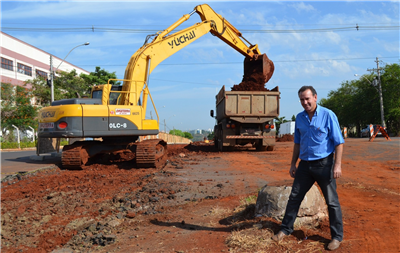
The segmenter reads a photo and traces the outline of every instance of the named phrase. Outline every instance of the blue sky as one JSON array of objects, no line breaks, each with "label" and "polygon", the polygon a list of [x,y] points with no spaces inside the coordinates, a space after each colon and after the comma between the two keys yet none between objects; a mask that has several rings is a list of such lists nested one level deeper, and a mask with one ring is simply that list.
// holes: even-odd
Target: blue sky
[{"label": "blue sky", "polygon": [[[164,30],[185,14],[190,13],[196,5],[206,3],[238,29],[248,41],[259,46],[261,52],[266,53],[275,65],[275,73],[265,87],[271,89],[278,85],[281,92],[281,115],[289,119],[302,110],[296,92],[302,85],[313,85],[318,93],[318,99],[326,98],[329,91],[338,89],[343,81],[361,78],[353,75],[369,74],[367,69],[376,68],[376,56],[381,60],[381,65],[399,63],[399,1],[190,1],[122,1],[118,2],[104,1],[1,1],[1,23],[2,31],[35,46],[60,58],[64,58],[73,47],[90,41],[90,46],[76,48],[66,60],[91,72],[98,66],[117,74],[118,78],[123,78],[125,68],[130,58],[143,44],[147,35]],[[244,57],[216,37],[207,34],[164,61],[153,72],[150,78],[149,87],[160,118],[160,129],[164,129],[164,119],[168,129],[174,128],[184,130],[213,128],[215,120],[209,116],[209,111],[215,107],[215,96],[224,84],[227,90],[242,81]],[[188,27],[202,20],[195,14],[179,28]],[[155,116],[154,110],[151,106],[148,110],[148,117]],[[67,28],[74,28],[70,33]],[[52,27],[56,31],[48,31]]]}]

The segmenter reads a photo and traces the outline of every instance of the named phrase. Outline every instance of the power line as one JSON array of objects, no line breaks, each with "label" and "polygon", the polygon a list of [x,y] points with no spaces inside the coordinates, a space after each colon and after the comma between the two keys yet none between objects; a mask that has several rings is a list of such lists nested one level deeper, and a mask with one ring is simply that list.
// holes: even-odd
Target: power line
[{"label": "power line", "polygon": [[[118,28],[114,28],[98,27],[93,26],[84,28],[78,27],[53,28],[37,27],[3,27],[2,29],[3,31],[26,32],[103,32],[126,33],[155,33],[159,31],[154,29],[138,29]],[[357,31],[375,31],[394,30],[399,31],[400,26],[382,26],[384,25],[376,26],[366,26],[356,25],[354,26],[341,27],[310,29],[290,29],[284,30],[248,29],[242,29],[240,33],[309,33],[332,32]]]},{"label": "power line", "polygon": [[[301,59],[295,60],[297,59],[291,60],[273,60],[274,63],[301,62],[309,62],[330,61],[338,61],[359,60],[370,60],[376,58],[374,57],[359,57],[357,58],[342,58],[322,59]],[[243,64],[243,62],[226,62],[218,63],[206,62],[203,62],[199,63],[163,63],[159,64],[159,66],[163,65],[168,66],[168,65],[172,66],[183,65],[225,65],[239,64]],[[126,66],[126,64],[115,64],[107,65],[101,64],[101,66]],[[383,56],[379,58],[399,58],[399,56]],[[99,64],[95,65],[91,64],[87,64],[87,65],[82,64],[79,66],[98,66]]]},{"label": "power line", "polygon": [[[34,25],[57,26],[93,26],[118,27],[163,27],[166,25],[164,24],[140,25],[112,24],[114,25],[106,24],[65,24],[59,23],[61,24],[38,23],[28,22],[30,23],[24,22],[3,22],[3,25]],[[255,25],[235,25],[236,28],[245,27],[252,27],[256,26],[261,27],[283,27],[304,26],[351,26],[355,24],[351,23],[347,23],[324,24],[318,23],[320,24],[313,24],[303,23],[305,24],[299,23],[295,23],[297,24],[273,24],[259,25],[261,24]],[[396,25],[396,23],[394,22],[391,22],[387,23],[361,23],[360,25]]]}]

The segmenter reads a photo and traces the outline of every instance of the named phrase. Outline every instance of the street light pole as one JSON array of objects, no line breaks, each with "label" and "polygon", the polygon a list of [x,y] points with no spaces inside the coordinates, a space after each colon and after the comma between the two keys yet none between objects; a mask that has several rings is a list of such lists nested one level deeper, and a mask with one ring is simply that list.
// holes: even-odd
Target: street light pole
[{"label": "street light pole", "polygon": [[53,70],[53,57],[54,56],[50,55],[50,71],[51,89],[51,102],[54,102],[54,72],[56,72],[60,66],[65,60],[72,51],[76,48],[81,46],[85,46],[90,44],[91,43],[87,42],[86,43],[76,46],[70,50],[68,54],[65,57],[54,71]]}]

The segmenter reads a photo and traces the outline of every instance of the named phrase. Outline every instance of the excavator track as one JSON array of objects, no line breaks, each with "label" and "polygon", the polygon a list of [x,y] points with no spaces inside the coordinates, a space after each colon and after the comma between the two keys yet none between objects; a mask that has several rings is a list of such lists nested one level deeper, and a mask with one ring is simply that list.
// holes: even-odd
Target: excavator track
[{"label": "excavator track", "polygon": [[81,147],[83,146],[70,146],[67,150],[63,149],[61,160],[63,168],[68,169],[82,169],[82,166],[87,162],[88,158],[88,156],[86,150]]},{"label": "excavator track", "polygon": [[[136,143],[132,143],[128,145],[123,145],[116,143],[112,144],[108,143],[104,144],[100,142],[78,142],[64,147],[62,154],[61,160],[63,168],[74,170],[84,169],[84,167],[89,160],[91,158],[102,154],[108,156],[111,154],[116,155],[120,159],[122,154],[128,153],[131,154],[130,158],[135,156],[136,162],[136,167],[141,168],[149,168],[153,167],[158,168],[166,158],[167,143],[163,140],[156,139],[152,140],[146,140]],[[102,147],[93,152],[93,147]],[[136,151],[136,155],[131,153]],[[114,159],[110,159],[112,160],[117,161]]]},{"label": "excavator track", "polygon": [[163,161],[166,154],[167,143],[165,141],[157,139],[152,139],[154,140],[145,140],[138,143],[136,149],[136,163],[138,168],[142,168],[157,167]]}]

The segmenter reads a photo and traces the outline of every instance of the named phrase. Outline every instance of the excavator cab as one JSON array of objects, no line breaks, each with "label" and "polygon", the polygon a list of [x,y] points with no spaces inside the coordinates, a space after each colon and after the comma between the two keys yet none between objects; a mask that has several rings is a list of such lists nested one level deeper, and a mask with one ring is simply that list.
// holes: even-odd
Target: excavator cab
[{"label": "excavator cab", "polygon": [[[109,95],[109,103],[107,104],[113,105],[117,105],[121,96],[120,96],[121,94],[122,93],[117,91],[122,91],[122,86],[120,85],[112,85],[111,88]],[[92,96],[92,98],[98,98],[102,99],[103,95],[103,92],[105,85],[98,85],[100,86],[95,86],[93,87],[91,92]]]}]

